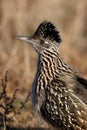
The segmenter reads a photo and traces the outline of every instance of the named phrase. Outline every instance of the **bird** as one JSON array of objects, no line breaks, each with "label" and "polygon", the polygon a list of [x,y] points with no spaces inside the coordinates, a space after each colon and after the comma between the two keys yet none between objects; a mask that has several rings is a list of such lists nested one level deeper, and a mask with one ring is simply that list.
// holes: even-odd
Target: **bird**
[{"label": "bird", "polygon": [[87,80],[82,77],[78,71],[74,69],[75,68],[68,64],[61,58],[59,51],[59,47],[62,42],[62,39],[59,32],[52,22],[47,21],[43,21],[38,27],[35,32],[32,36],[22,36],[20,35],[16,36],[17,39],[25,42],[29,44],[34,48],[38,55],[37,68],[37,70],[34,81],[33,80],[31,95],[32,105],[36,112],[49,124],[54,128],[58,130],[87,130]]}]

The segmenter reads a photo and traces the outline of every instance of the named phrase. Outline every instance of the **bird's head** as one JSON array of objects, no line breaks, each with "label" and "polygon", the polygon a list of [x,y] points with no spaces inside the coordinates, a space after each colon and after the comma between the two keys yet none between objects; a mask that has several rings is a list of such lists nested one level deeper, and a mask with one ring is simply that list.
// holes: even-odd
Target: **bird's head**
[{"label": "bird's head", "polygon": [[41,23],[37,29],[33,36],[30,37],[26,36],[16,36],[16,38],[23,41],[27,43],[30,43],[38,53],[40,53],[45,49],[47,49],[55,47],[55,46],[58,47],[62,40],[61,39],[60,34],[59,36],[59,31],[57,31],[56,27],[50,22],[45,21]]}]

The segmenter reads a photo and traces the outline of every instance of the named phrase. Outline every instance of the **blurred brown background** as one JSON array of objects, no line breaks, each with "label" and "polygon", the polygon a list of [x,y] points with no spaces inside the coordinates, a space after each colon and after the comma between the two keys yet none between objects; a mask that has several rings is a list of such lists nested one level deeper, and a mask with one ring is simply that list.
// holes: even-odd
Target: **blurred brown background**
[{"label": "blurred brown background", "polygon": [[[29,91],[31,90],[31,86],[34,79],[35,74],[36,70],[37,56],[36,52],[32,49],[32,47],[26,44],[24,44],[14,38],[17,35],[32,35],[40,23],[45,20],[50,21],[55,25],[60,32],[60,34],[62,38],[62,43],[60,46],[60,53],[64,60],[70,64],[75,68],[80,71],[85,78],[87,78],[87,0],[81,1],[83,0],[49,0],[51,1],[43,0],[44,1],[38,0],[0,0],[0,79],[4,77],[3,76],[6,70],[10,71],[9,72],[8,76],[8,92],[10,96],[16,87],[20,88],[20,92],[17,96],[18,99],[23,100],[28,92]],[[37,120],[32,116],[33,114],[31,110],[31,105],[27,108],[27,119],[25,113],[22,114],[24,114],[22,118],[27,121],[30,126],[39,125]],[[26,122],[25,120],[25,124],[27,124]]]}]

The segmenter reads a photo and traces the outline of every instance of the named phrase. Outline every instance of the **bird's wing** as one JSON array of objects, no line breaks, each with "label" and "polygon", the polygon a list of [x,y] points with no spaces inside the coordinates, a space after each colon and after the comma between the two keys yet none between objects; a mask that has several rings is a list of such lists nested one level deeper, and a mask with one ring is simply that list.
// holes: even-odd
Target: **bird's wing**
[{"label": "bird's wing", "polygon": [[72,90],[74,95],[75,95],[87,105],[87,80],[81,77],[76,73],[75,75],[75,73],[70,75],[66,74],[65,76],[65,74],[59,78],[63,80],[62,81],[66,83],[66,86],[67,88]]},{"label": "bird's wing", "polygon": [[84,128],[84,130],[87,128],[87,112],[86,105],[74,94],[72,90],[71,90],[67,87],[67,83],[61,79],[56,79],[52,80],[47,86],[46,91],[46,99],[41,108],[42,115],[46,115],[44,116],[47,117],[48,121],[53,125],[61,128],[64,129],[70,130],[71,129],[80,128],[77,130],[81,130],[79,129]]}]

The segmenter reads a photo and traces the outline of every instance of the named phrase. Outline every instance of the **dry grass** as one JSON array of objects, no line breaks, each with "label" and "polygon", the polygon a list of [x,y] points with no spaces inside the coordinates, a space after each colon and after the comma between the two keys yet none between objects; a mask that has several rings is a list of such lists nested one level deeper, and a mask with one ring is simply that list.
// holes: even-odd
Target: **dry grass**
[{"label": "dry grass", "polygon": [[[6,0],[1,0],[0,3],[0,79],[3,78],[3,77],[7,69],[9,73],[8,76],[8,83],[7,87],[8,95],[11,97],[17,87],[19,89],[19,93],[16,96],[18,102],[16,102],[16,106],[17,108],[19,106],[19,102],[24,101],[27,95],[31,90],[31,86],[35,75],[36,69],[37,56],[33,49],[29,46],[26,44],[24,45],[19,42],[15,40],[14,36],[18,34],[25,35],[31,35],[35,30],[40,23],[45,20],[51,21],[56,25],[59,30],[61,35],[62,35],[63,42],[60,47],[60,52],[64,60],[75,67],[77,69],[83,74],[86,79],[87,77],[87,13],[86,15],[87,9],[87,1],[85,0],[84,1],[78,0],[77,1],[73,0],[67,2],[67,0],[49,0],[51,1],[44,0],[43,2],[39,0],[35,1],[36,0],[17,0],[11,1],[13,0],[4,1]],[[22,109],[22,114],[15,119],[15,123],[11,124],[16,128],[13,129],[17,130],[19,126],[20,127],[25,129],[26,130],[31,128],[29,127],[40,127],[41,125],[36,118],[32,110],[30,99],[29,102],[23,110]],[[0,90],[1,92],[1,88],[0,86]]]},{"label": "dry grass", "polygon": [[[2,80],[1,78],[1,85],[0,100],[0,129],[3,130],[3,129],[6,130],[6,129],[9,130],[15,130],[19,129],[21,130],[25,130],[29,129],[30,130],[35,129],[35,130],[39,129],[43,130],[45,128],[41,128],[37,127],[40,125],[37,125],[37,123],[34,118],[33,119],[34,116],[31,110],[33,108],[30,108],[30,100],[29,102],[30,97],[30,93],[26,94],[28,95],[26,96],[24,101],[19,99],[18,92],[20,95],[20,91],[18,91],[18,88],[15,89],[11,96],[8,93],[8,72],[6,72],[4,77],[3,78]],[[33,128],[32,124],[33,126],[33,124],[31,120],[32,120],[32,117],[35,125],[36,122],[36,124],[34,128]],[[30,109],[29,113],[28,110],[28,109]]]}]

